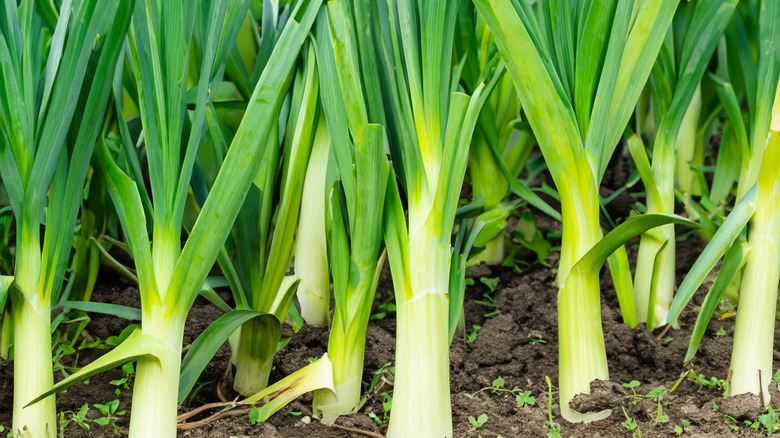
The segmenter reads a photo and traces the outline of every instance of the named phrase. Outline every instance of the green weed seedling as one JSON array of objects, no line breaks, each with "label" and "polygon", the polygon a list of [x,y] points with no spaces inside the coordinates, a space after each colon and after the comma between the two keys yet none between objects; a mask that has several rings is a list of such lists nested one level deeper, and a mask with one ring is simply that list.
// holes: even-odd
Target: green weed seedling
[{"label": "green weed seedling", "polygon": [[472,416],[468,416],[468,420],[471,425],[470,431],[472,432],[481,427],[488,421],[488,416],[485,414],[481,414],[476,418]]},{"label": "green weed seedling", "polygon": [[64,438],[64,431],[70,423],[75,423],[83,429],[88,431],[90,428],[89,424],[90,420],[86,417],[89,410],[88,404],[84,404],[79,410],[78,412],[68,411],[59,412],[59,438]]},{"label": "green weed seedling", "polygon": [[100,426],[107,426],[111,424],[115,430],[119,431],[122,427],[116,424],[116,420],[125,415],[126,411],[119,409],[120,400],[116,399],[106,404],[94,404],[93,407],[97,409],[103,416],[92,421]]},{"label": "green weed seedling", "polygon": [[662,386],[654,389],[649,392],[645,397],[648,398],[652,399],[654,402],[659,403],[663,400],[664,395],[666,392],[666,388]]},{"label": "green weed seedling", "polygon": [[628,395],[627,397],[632,399],[633,400],[640,400],[644,397],[636,393],[635,388],[639,386],[641,384],[639,381],[633,380],[631,382],[625,383],[622,384],[623,387],[631,390],[632,391],[632,395]]},{"label": "green weed seedling", "polygon": [[495,291],[500,281],[499,277],[492,278],[484,277],[480,277],[480,282],[487,286],[491,293]]},{"label": "green weed seedling", "polygon": [[134,373],[134,367],[133,362],[129,362],[122,365],[122,370],[124,374],[123,378],[110,381],[110,384],[116,386],[115,393],[118,397],[121,393],[121,389],[130,389],[130,383],[132,376]]},{"label": "green weed seedling", "polygon": [[719,379],[713,376],[709,380],[702,374],[698,374],[692,369],[689,373],[689,379],[693,382],[699,385],[699,393],[703,390],[704,386],[710,389],[719,389],[723,391],[723,396],[726,397],[728,390],[728,380]]},{"label": "green weed seedling", "polygon": [[256,407],[252,407],[249,412],[248,415],[250,424],[253,425],[260,421],[261,413],[261,412],[260,408]]},{"label": "green weed seedling", "polygon": [[674,427],[674,431],[676,435],[682,435],[687,427],[690,426],[690,422],[686,419],[682,419],[680,425],[675,425]]},{"label": "green weed seedling", "polygon": [[622,426],[628,430],[632,434],[632,438],[641,438],[641,431],[638,427],[636,420],[630,417],[626,411],[625,408],[621,407],[623,413],[626,419],[626,420],[621,423]]},{"label": "green weed seedling", "polygon": [[489,390],[496,395],[510,394],[514,396],[518,407],[522,407],[528,405],[534,405],[536,401],[530,390],[523,390],[517,387],[510,389],[506,388],[506,383],[504,379],[498,376],[491,384],[491,386],[483,388],[471,395],[474,395],[482,391]]},{"label": "green weed seedling", "polygon": [[562,438],[560,425],[554,421],[552,410],[553,402],[553,397],[552,384],[549,376],[545,376],[545,380],[548,387],[547,396],[548,394],[548,419],[545,423],[545,427],[548,428],[548,438]]},{"label": "green weed seedling", "polygon": [[767,436],[771,435],[780,429],[780,421],[778,418],[778,411],[773,410],[773,408],[769,405],[767,412],[763,414],[758,417],[758,421],[764,428]]},{"label": "green weed seedling", "polygon": [[471,330],[467,335],[467,343],[472,343],[476,340],[478,331],[481,330],[482,327],[478,325],[473,325]]},{"label": "green weed seedling", "polygon": [[475,300],[475,303],[487,307],[497,309],[482,315],[486,318],[489,318],[497,316],[501,313],[497,308],[498,306],[493,296],[492,296],[495,291],[500,280],[498,277],[494,278],[481,277],[480,282],[487,286],[489,290],[483,294],[483,300]]},{"label": "green weed seedling", "polygon": [[669,418],[663,412],[663,397],[667,390],[665,387],[661,386],[654,389],[648,393],[645,397],[653,400],[656,404],[656,410],[651,413],[650,414],[652,421],[653,427],[661,423],[665,423],[669,421]]},{"label": "green weed seedling", "polygon": [[372,412],[368,413],[368,416],[378,425],[385,425],[389,422],[390,414],[392,407],[393,399],[389,392],[383,392],[384,400],[382,403],[383,411],[382,417],[380,417],[376,414]]}]

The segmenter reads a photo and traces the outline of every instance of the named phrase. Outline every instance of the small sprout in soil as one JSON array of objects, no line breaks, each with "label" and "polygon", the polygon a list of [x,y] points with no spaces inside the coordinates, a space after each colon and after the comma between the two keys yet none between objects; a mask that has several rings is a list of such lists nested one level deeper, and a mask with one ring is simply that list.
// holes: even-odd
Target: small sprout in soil
[{"label": "small sprout in soil", "polygon": [[56,369],[59,364],[60,368],[61,369],[65,368],[59,363],[64,356],[72,354],[75,352],[75,349],[68,344],[58,343],[55,347],[55,351],[53,357],[53,361]]},{"label": "small sprout in soil", "polygon": [[723,390],[724,397],[726,398],[728,389],[728,381],[714,377],[714,376],[708,379],[702,374],[698,374],[692,369],[689,373],[689,379],[693,382],[699,385],[699,392],[701,392],[705,386],[711,389],[719,389]]},{"label": "small sprout in soil", "polygon": [[94,422],[100,426],[108,426],[110,423],[116,431],[120,431],[122,427],[116,424],[116,420],[125,415],[126,411],[122,410],[118,410],[120,402],[116,399],[105,404],[94,404],[93,407],[97,409],[103,416],[95,419]]},{"label": "small sprout in soil", "polygon": [[682,435],[687,427],[690,426],[690,422],[686,419],[682,419],[681,421],[681,425],[677,425],[674,427],[674,431],[676,435]]},{"label": "small sprout in soil", "polygon": [[627,397],[632,399],[637,400],[642,398],[642,396],[637,394],[635,390],[635,388],[639,386],[640,382],[635,380],[631,380],[633,381],[627,383],[623,383],[622,386],[626,388],[631,390],[633,394],[632,395],[628,395]]},{"label": "small sprout in soil", "polygon": [[547,341],[543,339],[541,335],[537,334],[528,334],[527,339],[533,344],[538,343],[545,344],[548,342]]},{"label": "small sprout in soil", "polygon": [[725,336],[726,334],[726,332],[722,326],[715,334],[717,336]]},{"label": "small sprout in soil", "polygon": [[302,415],[302,412],[298,411],[290,411],[289,414],[293,416],[298,416]]},{"label": "small sprout in soil", "polygon": [[667,337],[664,337],[660,340],[663,345],[666,345],[670,343],[674,340],[674,338],[670,336],[665,336]]},{"label": "small sprout in soil", "polygon": [[375,372],[368,390],[369,393],[373,393],[375,388],[377,384],[386,374],[392,377],[392,370],[388,369],[391,366],[392,362],[388,362],[383,365],[380,369]]},{"label": "small sprout in soil", "polygon": [[779,369],[774,373],[773,378],[773,380],[776,384],[779,391],[780,391],[780,369]]},{"label": "small sprout in soil", "polygon": [[478,325],[473,325],[471,330],[467,335],[467,341],[468,343],[472,343],[476,340],[478,331],[482,328],[482,327]]},{"label": "small sprout in soil", "polygon": [[649,414],[652,420],[653,427],[661,423],[665,423],[669,421],[669,418],[663,412],[663,405],[662,403],[664,395],[667,391],[665,387],[661,386],[654,389],[648,393],[645,397],[653,400],[657,405],[656,410]]},{"label": "small sprout in soil", "polygon": [[[383,300],[375,300],[379,302],[376,308],[375,312],[371,314],[370,319],[373,320],[381,320],[390,317],[394,317],[397,309],[396,309],[394,290],[387,290],[387,297]],[[467,279],[467,281],[471,279]]]},{"label": "small sprout in soil", "polygon": [[523,390],[517,387],[510,389],[506,388],[504,378],[498,377],[491,382],[491,386],[483,388],[471,395],[474,395],[482,391],[490,389],[492,393],[497,395],[508,394],[514,395],[518,407],[522,407],[528,405],[534,405],[536,400],[533,396],[531,390]]},{"label": "small sprout in soil", "polygon": [[522,407],[526,405],[534,405],[536,400],[532,395],[531,390],[522,391],[522,392],[516,396],[517,407]]},{"label": "small sprout in soil", "polygon": [[626,419],[625,421],[621,423],[622,426],[632,433],[632,438],[641,438],[641,432],[637,424],[636,420],[630,417],[626,411],[622,406],[621,408]]},{"label": "small sprout in soil", "polygon": [[777,431],[780,427],[780,422],[778,419],[778,411],[774,411],[769,405],[767,413],[763,414],[758,417],[758,422],[763,425],[766,431],[767,436],[768,436]]},{"label": "small sprout in soil", "polygon": [[549,376],[545,376],[545,380],[547,384],[548,388],[548,419],[545,423],[545,425],[548,429],[548,438],[561,438],[561,429],[558,423],[554,422],[552,410],[553,402],[552,385],[551,380]]},{"label": "small sprout in soil", "polygon": [[500,279],[498,277],[494,278],[489,278],[483,277],[479,279],[482,283],[488,286],[489,290],[482,295],[484,299],[480,300],[475,300],[475,303],[487,307],[495,308],[497,310],[482,315],[486,318],[494,317],[500,314],[500,312],[497,308],[498,307],[494,298],[492,295],[495,290]]},{"label": "small sprout in soil", "polygon": [[659,403],[663,400],[663,397],[666,392],[666,388],[662,386],[660,386],[650,391],[645,397],[648,398],[652,399],[654,402]]},{"label": "small sprout in soil", "polygon": [[260,419],[261,416],[261,412],[260,408],[256,407],[252,407],[249,412],[248,415],[251,426],[252,425],[256,424]]},{"label": "small sprout in soil", "polygon": [[382,403],[384,413],[382,417],[379,416],[372,412],[368,413],[368,416],[378,425],[384,425],[388,423],[393,400],[391,395],[387,391],[383,392],[384,397],[384,401]]},{"label": "small sprout in soil", "polygon": [[470,431],[474,431],[477,429],[481,427],[487,422],[488,418],[487,414],[483,413],[476,418],[472,416],[468,416],[468,420],[471,425],[471,427]]},{"label": "small sprout in soil", "polygon": [[[64,431],[70,423],[75,423],[83,429],[87,430],[91,429],[88,423],[92,420],[86,418],[89,408],[88,404],[84,404],[79,410],[78,412],[68,411],[60,412],[59,417],[59,421],[60,425],[59,430],[59,437],[64,438]],[[0,430],[1,433],[4,430]],[[69,414],[70,418],[67,417]]]},{"label": "small sprout in soil", "polygon": [[116,386],[115,393],[118,397],[121,393],[121,389],[128,389],[130,388],[129,384],[134,370],[133,362],[129,362],[122,365],[122,370],[124,374],[124,378],[110,381],[110,384]]},{"label": "small sprout in soil", "polygon": [[500,282],[500,278],[498,277],[493,278],[481,277],[480,282],[487,286],[491,293],[495,291],[499,282]]},{"label": "small sprout in soil", "polygon": [[756,431],[758,431],[761,426],[761,423],[757,421],[745,420],[744,423],[747,426],[752,429]]}]

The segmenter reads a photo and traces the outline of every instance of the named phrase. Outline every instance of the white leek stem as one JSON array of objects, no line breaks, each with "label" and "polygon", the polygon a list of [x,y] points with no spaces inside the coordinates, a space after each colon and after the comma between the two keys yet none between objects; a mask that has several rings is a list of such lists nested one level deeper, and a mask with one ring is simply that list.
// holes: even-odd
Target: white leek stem
[{"label": "white leek stem", "polygon": [[683,118],[676,141],[676,149],[677,153],[676,162],[676,173],[678,186],[685,193],[696,196],[701,196],[702,192],[698,184],[696,173],[691,170],[691,165],[699,165],[702,163],[697,163],[700,155],[696,149],[704,146],[697,143],[698,120],[700,116],[702,104],[701,95],[701,86],[697,85],[695,92]]},{"label": "white leek stem", "polygon": [[[755,213],[750,223],[749,234],[749,243],[751,251],[746,262],[739,299],[729,377],[730,382],[729,391],[730,395],[749,393],[760,395],[764,405],[770,404],[770,395],[768,389],[773,377],[773,360],[774,332],[778,286],[780,279],[780,174],[780,139],[780,123],[773,129],[759,176]],[[780,90],[776,104],[780,101]],[[780,114],[780,110],[776,109],[775,114]]]},{"label": "white leek stem", "polygon": [[268,333],[263,333],[264,325],[258,324],[252,319],[242,325],[239,330],[239,338],[234,360],[236,371],[233,388],[242,395],[247,396],[253,395],[267,387],[274,355],[279,339],[269,339]]},{"label": "white leek stem", "polygon": [[409,248],[409,266],[411,290],[396,290],[397,313],[396,370],[394,387],[393,410],[388,431],[388,438],[452,438],[452,419],[450,399],[448,319],[449,312],[448,289],[449,266],[451,256],[449,242],[443,244],[433,231],[424,226],[410,233]]},{"label": "white leek stem", "polygon": [[174,313],[166,315],[164,309],[156,309],[152,314],[145,312],[142,327],[143,333],[159,339],[169,347],[161,352],[159,359],[148,356],[139,359],[137,363],[135,382],[133,389],[132,410],[129,438],[175,438],[177,427],[178,390],[185,316]]},{"label": "white leek stem", "polygon": [[15,324],[14,337],[14,389],[13,420],[14,436],[18,438],[55,438],[57,428],[55,399],[54,395],[28,407],[24,407],[34,398],[53,387],[53,371],[52,366],[50,310],[48,301],[43,300],[37,303],[35,308],[26,298],[13,303],[13,316]]},{"label": "white leek stem", "polygon": [[[588,422],[603,419],[610,415],[610,410],[593,413],[580,413],[572,410],[569,405],[574,396],[580,393],[590,393],[590,384],[597,379],[609,379],[603,332],[601,322],[599,271],[585,272],[575,264],[602,236],[599,220],[598,201],[595,181],[586,180],[584,190],[579,189],[584,184],[572,181],[570,186],[565,185],[571,180],[566,179],[560,183],[563,224],[562,249],[558,277],[559,382],[561,415],[570,422]],[[587,187],[587,183],[591,183],[592,187]]]},{"label": "white leek stem", "polygon": [[[315,415],[318,415],[322,423],[330,425],[341,415],[350,414],[359,405],[362,392],[362,380],[364,361],[364,351],[366,336],[366,324],[360,324],[363,328],[355,327],[356,331],[350,330],[348,326],[346,333],[342,328],[339,319],[339,313],[336,312],[328,345],[328,355],[332,363],[334,391],[327,389],[319,390],[314,393],[314,404]],[[361,321],[355,321],[356,326]]]},{"label": "white leek stem", "polygon": [[[648,326],[653,329],[664,325],[676,286],[676,250],[675,229],[673,223],[652,229],[642,235],[637,260],[634,282],[634,298],[638,323],[647,322],[652,299],[653,311],[653,320]],[[661,131],[653,146],[654,151],[652,172],[660,199],[656,200],[655,196],[647,196],[647,212],[654,214],[674,214],[674,191],[673,180],[674,176],[675,154],[669,139]]]},{"label": "white leek stem", "polygon": [[326,217],[327,212],[326,199],[327,174],[330,145],[330,137],[323,117],[321,117],[316,131],[305,179],[302,197],[300,216],[295,247],[294,268],[296,273],[301,279],[297,291],[297,295],[301,310],[301,315],[308,324],[321,327],[327,325],[329,318],[329,299],[330,295],[327,246]]},{"label": "white leek stem", "polygon": [[41,394],[53,386],[53,375],[51,345],[51,312],[48,294],[42,295],[38,289],[42,267],[38,221],[24,214],[19,232],[21,240],[18,250],[15,271],[15,282],[21,293],[17,295],[12,290],[10,294],[14,328],[14,383],[13,406],[13,429],[17,438],[53,438],[56,434],[56,408],[54,395],[26,408],[24,406]]},{"label": "white leek stem", "polygon": [[395,377],[393,406],[387,438],[452,438],[452,430],[449,376],[449,351],[447,327],[448,309],[447,295],[430,292],[411,301],[399,302],[397,309],[396,373]]}]

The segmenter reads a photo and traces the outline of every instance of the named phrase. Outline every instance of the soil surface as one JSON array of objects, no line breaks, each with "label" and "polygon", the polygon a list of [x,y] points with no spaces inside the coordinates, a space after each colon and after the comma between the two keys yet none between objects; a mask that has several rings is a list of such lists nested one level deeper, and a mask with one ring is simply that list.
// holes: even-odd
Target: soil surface
[{"label": "soil surface", "polygon": [[[602,270],[602,315],[611,382],[596,382],[591,396],[579,397],[573,402],[581,409],[612,409],[612,415],[606,420],[588,424],[571,424],[560,418],[558,403],[556,292],[554,274],[558,254],[554,252],[547,257],[549,267],[538,264],[524,267],[520,274],[510,267],[473,266],[468,272],[475,282],[467,288],[465,316],[466,333],[473,333],[475,325],[481,327],[472,338],[455,340],[450,351],[454,437],[544,437],[551,431],[550,416],[563,437],[663,437],[680,435],[693,437],[762,436],[745,422],[754,421],[762,411],[751,408],[752,399],[722,400],[723,390],[715,379],[727,379],[734,319],[713,320],[691,365],[683,367],[683,360],[696,314],[694,305],[702,302],[701,290],[681,318],[681,327],[661,334],[623,325],[607,269]],[[251,424],[246,413],[178,433],[182,437],[244,438],[252,436],[295,438],[363,437],[367,434],[348,431],[344,428],[359,429],[380,437],[387,431],[383,424],[385,392],[392,389],[390,372],[383,372],[372,392],[367,391],[374,374],[394,358],[395,320],[391,317],[372,321],[368,329],[364,378],[367,401],[358,413],[338,419],[338,428],[325,426],[311,418],[311,395],[298,399],[264,423]],[[121,370],[113,370],[72,387],[57,397],[58,409],[67,421],[87,402],[88,431],[71,420],[64,429],[64,437],[106,437],[127,434],[131,390],[116,382],[126,376]],[[271,381],[275,381],[307,364],[309,359],[320,357],[326,350],[327,330],[304,326],[275,357]],[[201,378],[203,385],[181,412],[218,400],[217,385],[226,399],[234,399],[230,378],[223,379],[230,357],[228,345],[222,347]],[[140,303],[135,286],[104,273],[92,299],[138,307]],[[200,298],[190,312],[185,335],[185,346],[222,313]],[[119,333],[132,322],[94,314],[81,337],[104,340]],[[0,360],[0,425],[10,427],[13,363]],[[678,244],[678,283],[704,245],[693,236]],[[62,358],[62,366],[82,366],[106,351],[100,348],[84,348]],[[94,404],[105,404],[119,399],[112,426],[99,426],[94,420],[103,416]],[[381,303],[391,302],[391,283],[385,271],[378,290],[375,307],[379,313]],[[491,386],[499,376],[507,390],[517,388],[534,398],[519,408],[515,391],[492,391]],[[707,384],[696,383],[687,373],[692,369],[706,378]],[[476,429],[468,418],[478,419],[484,413],[488,419]],[[499,279],[494,292],[481,279]],[[560,224],[536,222],[542,227],[555,230]],[[286,326],[284,336],[290,336],[293,332]],[[660,397],[646,397],[652,391]]]}]

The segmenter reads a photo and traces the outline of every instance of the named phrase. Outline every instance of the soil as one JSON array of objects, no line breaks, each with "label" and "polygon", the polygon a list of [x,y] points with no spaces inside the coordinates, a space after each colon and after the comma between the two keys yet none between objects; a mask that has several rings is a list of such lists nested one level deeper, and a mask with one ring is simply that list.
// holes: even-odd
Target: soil
[{"label": "soil", "polygon": [[[570,424],[561,418],[557,404],[557,349],[556,292],[554,274],[558,254],[553,252],[546,258],[550,266],[533,265],[516,274],[512,268],[477,266],[469,269],[468,275],[476,280],[467,289],[465,316],[467,332],[480,325],[474,341],[456,340],[450,350],[454,437],[540,437],[549,435],[549,415],[559,425],[562,437],[675,437],[675,427],[687,423],[682,434],[690,437],[763,436],[749,427],[743,420],[755,420],[760,410],[750,409],[755,399],[722,400],[723,389],[700,385],[683,375],[691,369],[708,378],[727,379],[734,318],[712,321],[693,364],[682,366],[696,312],[692,303],[681,317],[681,328],[655,335],[644,328],[631,329],[623,323],[607,269],[602,271],[602,314],[611,381],[594,383],[592,395],[578,397],[574,402],[579,409],[612,409],[612,415],[606,420],[588,424]],[[343,427],[359,429],[379,435],[386,433],[386,425],[378,425],[368,414],[382,420],[384,393],[392,388],[385,372],[359,412],[336,421],[341,428],[328,427],[311,418],[311,395],[300,398],[263,423],[251,425],[247,414],[223,419],[198,428],[179,432],[180,437],[242,438],[251,436],[295,438],[363,437],[367,435],[345,431]],[[114,421],[118,430],[91,423],[88,431],[71,421],[65,429],[65,436],[73,438],[114,436],[127,433],[131,390],[110,383],[125,376],[121,370],[113,370],[72,387],[57,397],[58,408],[68,420],[85,402],[90,404],[88,419],[100,417],[94,404],[120,400],[118,411],[129,411]],[[327,329],[304,326],[275,357],[272,382],[289,374],[326,352]],[[395,323],[393,317],[372,321],[368,329],[364,379],[366,391],[376,371],[393,360]],[[202,376],[203,386],[182,410],[187,410],[218,400],[216,389],[230,358],[229,347],[223,346]],[[93,299],[138,307],[140,303],[135,286],[103,273]],[[189,315],[184,343],[188,344],[221,313],[206,301],[198,299]],[[0,360],[0,425],[10,426],[13,363]],[[130,322],[95,314],[83,334],[103,340],[122,331]],[[704,245],[693,236],[678,244],[678,283]],[[506,389],[518,388],[530,392],[536,402],[519,407],[514,394],[493,392],[489,387],[500,376]],[[62,359],[63,365],[87,364],[105,351],[88,347]],[[388,274],[384,273],[378,291],[376,303],[389,301],[391,285]],[[644,395],[660,386],[666,389],[659,404]],[[468,419],[485,413],[489,419],[475,430]],[[229,379],[219,386],[227,399],[235,397]],[[483,278],[500,278],[494,293],[479,278]],[[495,301],[495,307],[477,304],[488,293]],[[625,425],[627,415],[637,423],[632,432]],[[622,384],[638,380],[639,384],[629,389]],[[556,229],[560,224],[546,223],[545,228]],[[694,297],[694,305],[702,302],[701,294]],[[293,333],[285,326],[285,337]]]}]

